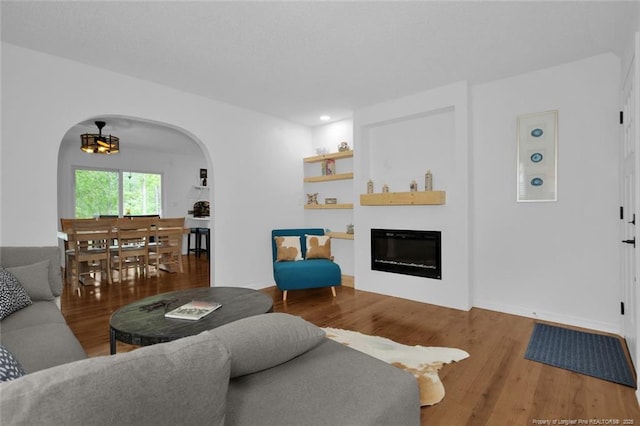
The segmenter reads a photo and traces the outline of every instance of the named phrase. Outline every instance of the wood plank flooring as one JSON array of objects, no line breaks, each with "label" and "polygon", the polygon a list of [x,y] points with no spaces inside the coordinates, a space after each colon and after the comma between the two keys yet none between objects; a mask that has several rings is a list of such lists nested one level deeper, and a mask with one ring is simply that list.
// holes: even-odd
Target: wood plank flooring
[{"label": "wood plank flooring", "polygon": [[[329,289],[320,289],[289,292],[287,303],[281,302],[281,292],[272,287],[262,291],[274,298],[274,311],[298,315],[319,326],[342,328],[386,337],[407,345],[440,346],[460,348],[470,353],[470,358],[444,367],[439,372],[447,393],[442,403],[421,409],[422,425],[530,425],[547,420],[556,424],[640,424],[640,411],[634,389],[523,359],[534,323],[531,319],[474,308],[467,312],[342,287],[337,289],[337,297],[333,298]],[[112,285],[99,283],[82,287],[79,294],[65,291],[61,300],[63,314],[90,357],[109,354],[108,326],[110,315],[123,305],[149,295],[180,289],[209,286],[208,261],[204,257],[197,259],[192,255],[184,257],[185,274],[161,273],[159,277],[130,277]],[[136,348],[118,343],[118,353]]]}]

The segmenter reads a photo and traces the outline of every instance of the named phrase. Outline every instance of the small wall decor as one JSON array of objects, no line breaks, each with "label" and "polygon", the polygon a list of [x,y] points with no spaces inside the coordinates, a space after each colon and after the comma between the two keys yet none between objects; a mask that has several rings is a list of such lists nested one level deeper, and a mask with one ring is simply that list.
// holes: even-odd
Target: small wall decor
[{"label": "small wall decor", "polygon": [[327,159],[323,161],[322,162],[322,175],[331,175],[335,174],[335,160],[333,159]]},{"label": "small wall decor", "polygon": [[346,228],[346,233],[349,234],[354,234],[354,225],[352,224],[348,224]]},{"label": "small wall decor", "polygon": [[193,209],[193,213],[194,217],[209,217],[210,215],[210,205],[209,201],[199,201],[195,203],[194,204]]},{"label": "small wall decor", "polygon": [[557,201],[557,129],[558,111],[554,110],[540,113],[517,116],[517,202]]},{"label": "small wall decor", "polygon": [[389,191],[389,186],[386,184],[384,184],[382,188],[382,193],[388,193]]},{"label": "small wall decor", "polygon": [[315,149],[316,154],[320,155],[325,154],[328,152],[327,148],[323,147],[319,147]]},{"label": "small wall decor", "polygon": [[414,180],[412,180],[410,184],[410,192],[417,192],[417,182]]},{"label": "small wall decor", "polygon": [[337,198],[325,198],[325,204],[337,204]]},{"label": "small wall decor", "polygon": [[318,197],[318,193],[312,193],[314,194],[307,193],[307,204],[318,204],[317,197]]},{"label": "small wall decor", "polygon": [[346,142],[341,142],[338,146],[338,151],[341,152],[350,151],[351,149],[348,145],[348,143]]},{"label": "small wall decor", "polygon": [[374,185],[372,180],[369,180],[367,183],[367,194],[372,194],[374,191]]},{"label": "small wall decor", "polygon": [[424,190],[427,191],[432,191],[433,189],[433,179],[432,174],[430,170],[428,170],[425,175],[425,185]]},{"label": "small wall decor", "polygon": [[205,169],[201,168],[200,170],[201,186],[207,186],[207,169]]}]

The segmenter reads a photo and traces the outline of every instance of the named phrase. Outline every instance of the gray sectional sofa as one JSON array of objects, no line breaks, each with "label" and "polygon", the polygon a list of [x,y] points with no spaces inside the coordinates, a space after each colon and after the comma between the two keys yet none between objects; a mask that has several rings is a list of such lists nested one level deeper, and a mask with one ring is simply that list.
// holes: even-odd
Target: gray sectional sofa
[{"label": "gray sectional sofa", "polygon": [[[61,292],[58,248],[10,248],[0,248],[0,266],[5,267],[37,264],[48,259],[50,296],[44,291],[47,300],[41,300],[4,318],[0,323],[0,343],[10,351],[26,370],[26,375],[0,384],[0,424],[51,425],[103,425],[107,424],[164,425],[188,424],[235,425],[406,425],[420,424],[420,407],[417,383],[413,376],[383,362],[327,339],[321,329],[298,317],[280,313],[271,313],[243,319],[198,335],[111,356],[88,358],[66,324],[53,298]],[[31,280],[37,273],[17,270],[16,277]]]}]

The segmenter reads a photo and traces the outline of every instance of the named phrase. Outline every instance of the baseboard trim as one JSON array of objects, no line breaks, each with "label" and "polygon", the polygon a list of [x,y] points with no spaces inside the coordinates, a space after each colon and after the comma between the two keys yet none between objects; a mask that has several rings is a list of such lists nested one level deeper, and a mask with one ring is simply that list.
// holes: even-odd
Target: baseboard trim
[{"label": "baseboard trim", "polygon": [[352,275],[341,274],[342,282],[342,286],[348,287],[355,288],[355,277]]},{"label": "baseboard trim", "polygon": [[537,310],[533,311],[529,308],[491,303],[480,303],[476,302],[472,306],[479,308],[510,314],[536,319],[574,326],[618,335],[623,335],[619,324],[613,324],[560,314],[556,313]]}]

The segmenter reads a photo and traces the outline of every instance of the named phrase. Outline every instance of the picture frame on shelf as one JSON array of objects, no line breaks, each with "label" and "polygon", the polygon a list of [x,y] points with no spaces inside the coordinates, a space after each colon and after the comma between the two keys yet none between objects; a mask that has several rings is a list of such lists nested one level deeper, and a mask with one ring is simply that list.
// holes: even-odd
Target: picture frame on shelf
[{"label": "picture frame on shelf", "polygon": [[557,135],[558,121],[558,110],[553,110],[544,112],[517,116],[517,202],[550,202],[557,201],[558,139]]},{"label": "picture frame on shelf", "polygon": [[327,159],[322,162],[322,175],[325,176],[330,175],[334,175],[335,173],[335,160],[333,159]]}]

